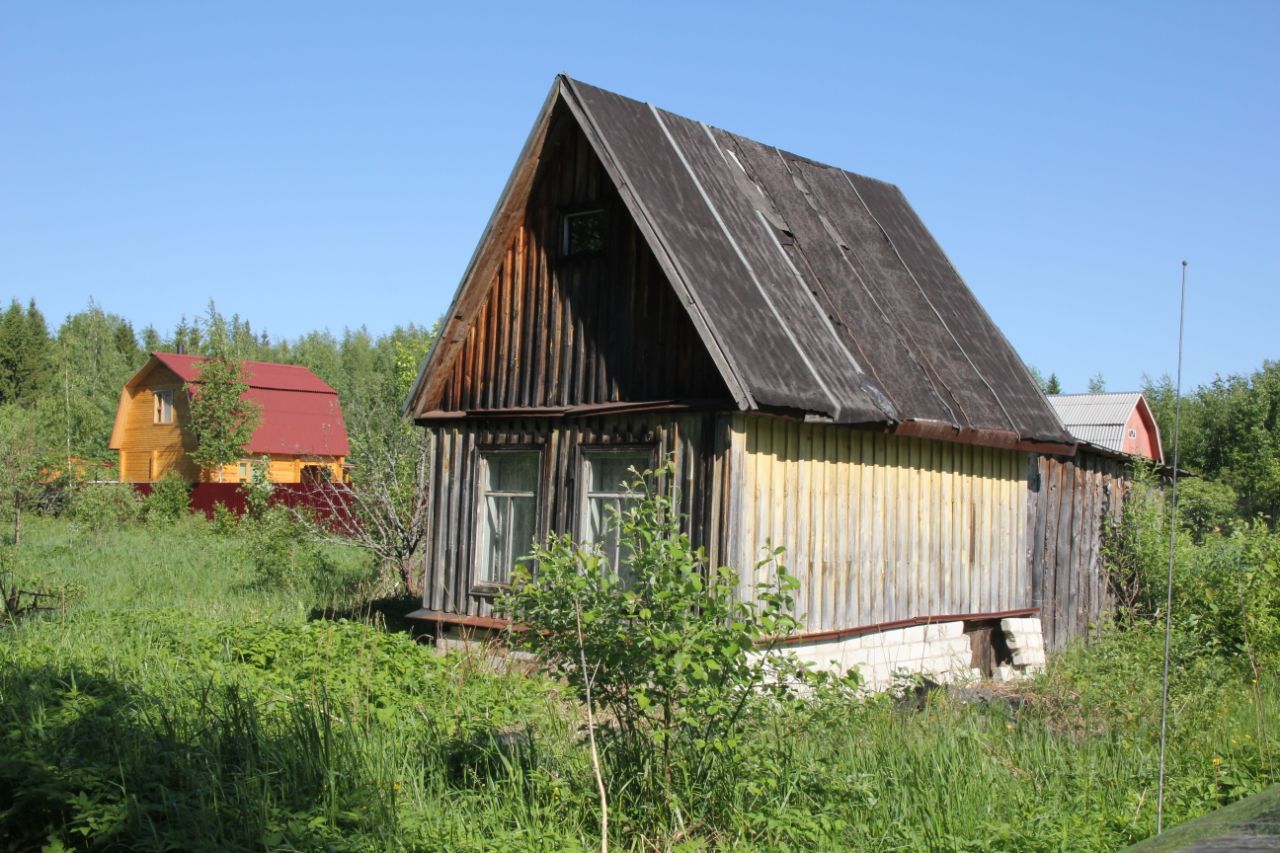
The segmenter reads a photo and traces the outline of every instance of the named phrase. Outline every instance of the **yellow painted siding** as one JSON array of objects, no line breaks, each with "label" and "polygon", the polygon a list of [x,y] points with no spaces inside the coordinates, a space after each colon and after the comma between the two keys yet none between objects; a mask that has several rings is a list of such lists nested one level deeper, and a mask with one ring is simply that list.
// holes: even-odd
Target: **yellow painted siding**
[{"label": "yellow painted siding", "polygon": [[[120,478],[126,482],[144,482],[156,480],[175,468],[184,478],[195,480],[197,472],[187,453],[195,444],[183,433],[181,425],[188,418],[188,404],[182,380],[166,368],[157,368],[150,373],[145,384],[129,391],[121,402],[126,408],[123,434],[120,446],[121,456]],[[169,424],[154,423],[155,390],[168,389],[173,393],[173,422]]]},{"label": "yellow painted siding", "polygon": [[[341,482],[343,457],[325,457],[313,458],[282,454],[269,454],[268,475],[272,483],[297,483],[302,481],[303,469],[310,466],[328,468],[332,482]],[[240,462],[223,467],[220,481],[216,469],[211,469],[205,479],[211,481],[219,481],[229,483],[238,483],[248,479],[240,477]],[[240,461],[251,463],[256,459],[261,459],[260,455],[246,458]]]},{"label": "yellow painted siding", "polygon": [[736,415],[733,420],[729,451],[732,485],[729,512],[731,564],[743,567],[744,594],[766,544],[785,548],[784,562],[801,583],[795,599],[806,631],[822,631],[917,617],[999,611],[1029,606],[1030,581],[1026,558],[1027,453],[859,431],[831,425],[807,424],[762,416]]}]

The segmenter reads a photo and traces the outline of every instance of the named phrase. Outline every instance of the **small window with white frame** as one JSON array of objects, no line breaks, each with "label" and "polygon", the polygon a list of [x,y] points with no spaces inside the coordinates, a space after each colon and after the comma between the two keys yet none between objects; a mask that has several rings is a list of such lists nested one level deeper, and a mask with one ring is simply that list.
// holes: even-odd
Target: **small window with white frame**
[{"label": "small window with white frame", "polygon": [[173,424],[173,391],[169,389],[157,389],[153,391],[154,401],[154,424]]},{"label": "small window with white frame", "polygon": [[606,561],[610,570],[616,572],[626,586],[630,583],[629,556],[620,540],[620,525],[623,514],[641,499],[642,494],[635,489],[636,472],[642,473],[652,465],[652,455],[648,449],[631,447],[627,448],[583,448],[582,453],[582,495],[580,507],[579,538],[583,544],[591,544]]},{"label": "small window with white frame", "polygon": [[512,568],[529,554],[536,533],[537,487],[540,465],[540,453],[535,450],[494,450],[481,452],[479,462],[479,511],[476,560],[476,587],[495,588],[510,584]]}]

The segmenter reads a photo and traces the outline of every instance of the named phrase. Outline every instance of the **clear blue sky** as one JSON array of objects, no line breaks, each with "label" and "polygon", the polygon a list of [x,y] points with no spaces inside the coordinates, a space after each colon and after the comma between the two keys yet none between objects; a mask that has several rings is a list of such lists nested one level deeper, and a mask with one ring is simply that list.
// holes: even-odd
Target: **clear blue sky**
[{"label": "clear blue sky", "polygon": [[170,331],[180,316],[200,314],[209,298],[278,337],[363,324],[376,333],[410,321],[429,324],[444,311],[554,75],[559,71],[792,151],[898,184],[1024,359],[1078,391],[1099,371],[1115,391],[1174,368],[1179,262],[1191,261],[1186,379],[1191,386],[1280,356],[1280,2],[863,3],[571,4],[9,2],[0,6],[0,297],[34,298],[53,324],[93,300],[135,323]]}]

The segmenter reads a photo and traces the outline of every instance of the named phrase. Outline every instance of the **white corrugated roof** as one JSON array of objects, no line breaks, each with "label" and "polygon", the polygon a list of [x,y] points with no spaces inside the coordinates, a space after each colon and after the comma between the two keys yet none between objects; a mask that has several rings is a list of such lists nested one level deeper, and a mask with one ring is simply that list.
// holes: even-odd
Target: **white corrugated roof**
[{"label": "white corrugated roof", "polygon": [[1116,392],[1112,393],[1100,393],[1049,395],[1048,399],[1070,433],[1078,439],[1096,444],[1118,452],[1122,452],[1125,424],[1141,396],[1139,392]]}]

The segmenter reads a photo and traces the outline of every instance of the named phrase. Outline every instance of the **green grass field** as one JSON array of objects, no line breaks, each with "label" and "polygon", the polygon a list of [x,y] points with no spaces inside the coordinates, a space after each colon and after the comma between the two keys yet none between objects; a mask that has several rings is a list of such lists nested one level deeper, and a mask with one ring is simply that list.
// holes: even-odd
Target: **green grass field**
[{"label": "green grass field", "polygon": [[[61,849],[534,850],[599,849],[596,791],[575,705],[546,678],[495,672],[483,653],[443,656],[393,630],[361,603],[372,595],[365,558],[345,551],[325,553],[326,573],[262,586],[241,534],[217,535],[198,518],[171,525],[134,524],[95,533],[63,520],[35,519],[21,547],[4,546],[2,567],[20,587],[65,591],[66,605],[0,630],[0,847],[9,850]],[[718,799],[732,806],[716,816],[684,815],[684,829],[667,837],[642,837],[624,813],[611,814],[611,842],[620,849],[1113,850],[1152,834],[1155,824],[1160,638],[1155,631],[1129,631],[1064,655],[1010,702],[964,704],[939,693],[918,704],[833,699],[780,709],[754,734],[761,771]],[[1275,782],[1275,722],[1280,692],[1268,678],[1256,685],[1242,670],[1183,650],[1174,684],[1167,822],[1174,825]]]}]

